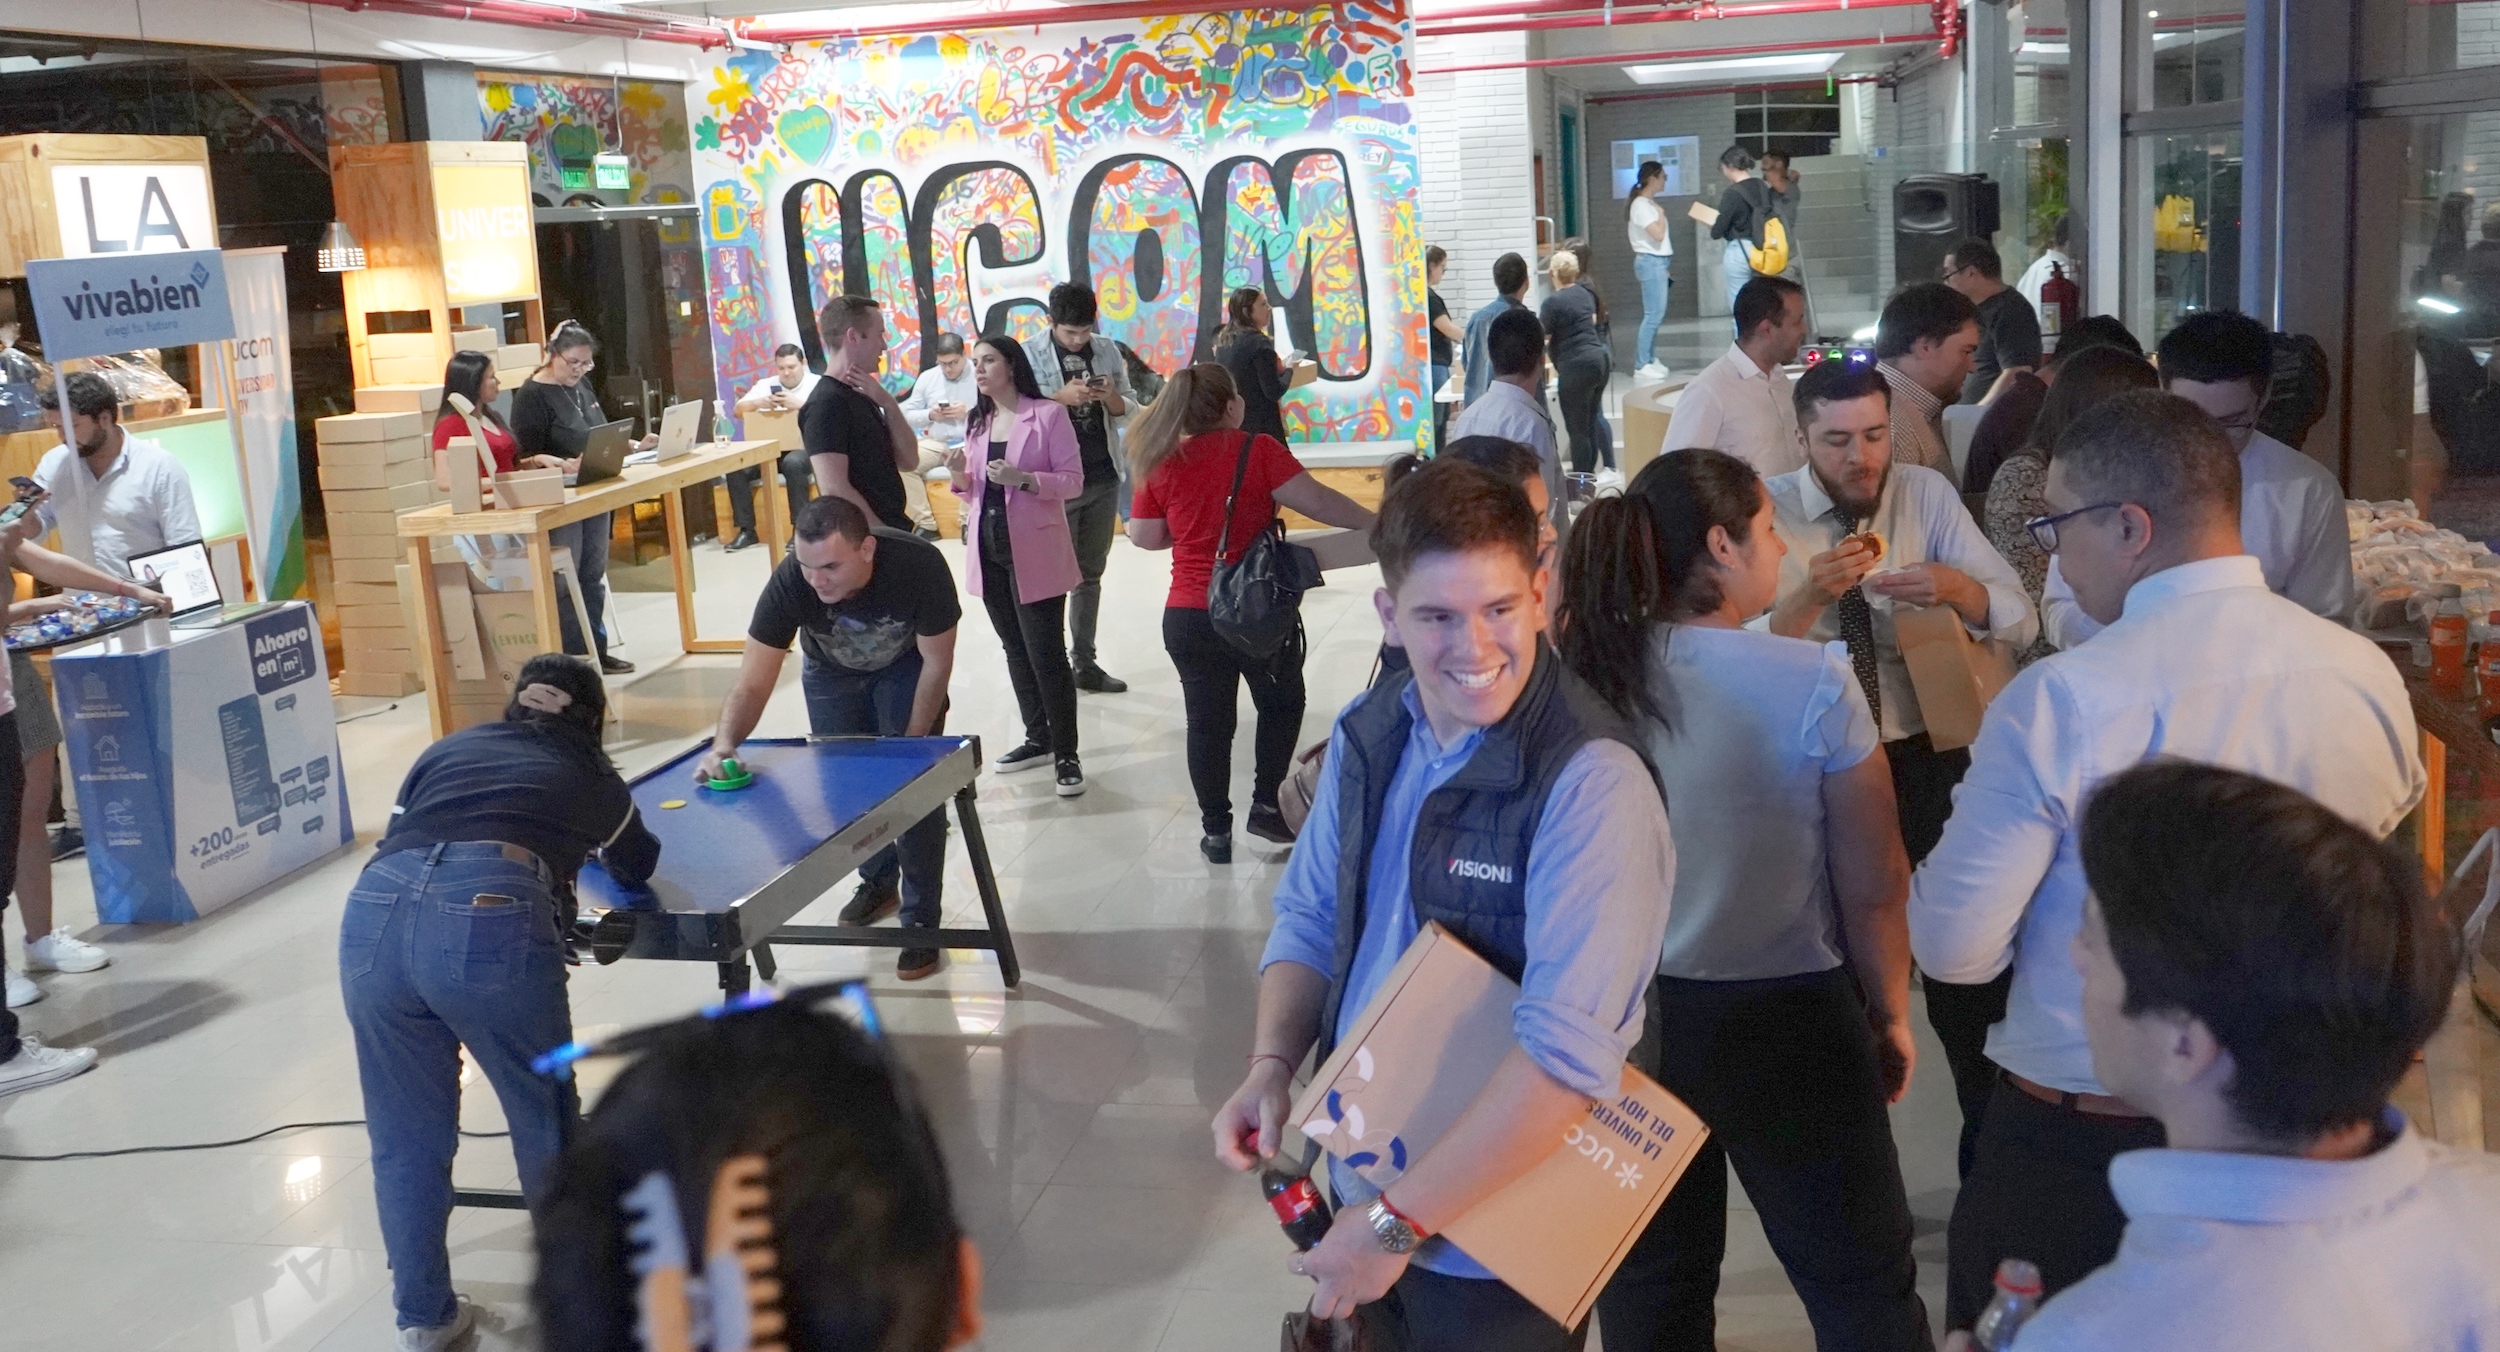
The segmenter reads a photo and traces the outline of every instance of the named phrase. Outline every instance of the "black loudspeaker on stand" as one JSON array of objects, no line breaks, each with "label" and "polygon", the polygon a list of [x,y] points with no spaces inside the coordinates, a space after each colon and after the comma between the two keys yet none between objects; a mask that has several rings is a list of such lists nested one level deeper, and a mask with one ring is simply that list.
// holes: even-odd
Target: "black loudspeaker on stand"
[{"label": "black loudspeaker on stand", "polygon": [[1982,174],[1939,173],[1905,176],[1894,188],[1896,286],[1939,279],[1943,260],[1957,241],[1972,237],[1991,240],[2000,227],[1998,185]]}]

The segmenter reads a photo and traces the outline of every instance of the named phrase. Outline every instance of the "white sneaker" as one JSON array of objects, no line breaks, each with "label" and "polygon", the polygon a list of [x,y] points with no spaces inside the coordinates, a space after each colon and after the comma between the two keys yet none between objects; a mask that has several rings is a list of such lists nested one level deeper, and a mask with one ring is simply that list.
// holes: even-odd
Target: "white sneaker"
[{"label": "white sneaker", "polygon": [[65,925],[46,936],[28,941],[25,946],[26,967],[29,972],[51,971],[73,974],[90,972],[108,965],[111,959],[102,948],[73,936]]},{"label": "white sneaker", "polygon": [[397,1352],[440,1352],[451,1347],[472,1331],[477,1317],[477,1307],[463,1296],[456,1298],[457,1307],[454,1319],[448,1324],[427,1328],[400,1328],[397,1334]]},{"label": "white sneaker", "polygon": [[94,1048],[49,1048],[32,1034],[21,1035],[18,1054],[6,1062],[0,1062],[0,1097],[69,1079],[91,1068],[99,1055]]},{"label": "white sneaker", "polygon": [[1664,364],[1652,361],[1639,367],[1634,373],[1636,379],[1647,380],[1663,380],[1670,377],[1670,370]]},{"label": "white sneaker", "polygon": [[39,1001],[45,996],[40,987],[14,968],[0,968],[5,971],[5,1006],[13,1010]]}]

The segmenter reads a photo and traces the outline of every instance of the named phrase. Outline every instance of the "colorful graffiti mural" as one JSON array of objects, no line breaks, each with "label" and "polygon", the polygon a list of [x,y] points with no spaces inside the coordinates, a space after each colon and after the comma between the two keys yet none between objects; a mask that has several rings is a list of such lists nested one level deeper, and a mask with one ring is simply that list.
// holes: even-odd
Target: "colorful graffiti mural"
[{"label": "colorful graffiti mural", "polygon": [[1070,279],[1095,288],[1102,328],[1163,373],[1208,355],[1231,287],[1263,286],[1278,313],[1277,345],[1310,354],[1322,378],[1287,397],[1287,425],[1298,441],[1409,440],[1429,413],[1411,68],[1412,17],[1406,0],[1339,0],[1310,6],[1177,15],[1129,22],[803,44],[786,50],[729,52],[687,88],[721,389],[743,388],[784,340],[817,349],[811,316],[827,296],[845,290],[881,300],[889,322],[888,385],[907,388],[941,333],[1038,333],[1049,286]]}]

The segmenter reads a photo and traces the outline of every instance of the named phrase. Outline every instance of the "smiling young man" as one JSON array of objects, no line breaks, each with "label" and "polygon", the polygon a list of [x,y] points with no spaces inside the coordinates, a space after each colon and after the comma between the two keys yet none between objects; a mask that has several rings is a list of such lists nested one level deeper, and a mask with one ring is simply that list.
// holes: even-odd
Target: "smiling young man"
[{"label": "smiling young man", "polygon": [[[2326,466],[2255,428],[2272,378],[2273,352],[2270,335],[2257,321],[2232,312],[2208,311],[2189,316],[2160,340],[2156,363],[2165,390],[2194,404],[2221,426],[2237,453],[2240,467],[2240,532],[2245,550],[2259,561],[2267,587],[2313,613],[2341,622],[2352,609],[2355,586],[2341,484]],[[2059,647],[2073,647],[2097,633],[2103,625],[2079,607],[2058,563],[2052,561],[2042,601],[2049,636]]]},{"label": "smiling young man", "polygon": [[2238,537],[2239,461],[2223,431],[2184,398],[2141,390],[2088,409],[2061,437],[2045,483],[2048,513],[2032,524],[2041,546],[2062,561],[2080,606],[2108,628],[2092,642],[2029,666],[1989,705],[1944,837],[1914,877],[1909,920],[1913,953],[1923,971],[1940,982],[1981,983],[2012,972],[2003,1017],[1987,1032],[1986,1056],[2000,1071],[1948,1229],[1948,1325],[1967,1328],[1988,1300],[1993,1269],[2006,1256],[2036,1261],[2051,1292],[2074,1282],[2115,1254],[2124,1220],[2106,1177],[2113,1157],[2163,1143],[2162,1123],[2095,1072],[2080,982],[2067,950],[2081,923],[2087,880],[2076,836],[2093,789],[2153,756],[2175,756],[2239,770],[2299,789],[2374,837],[2385,837],[2422,796],[2413,712],[2399,672],[2364,638],[2272,593]]},{"label": "smiling young man", "polygon": [[1550,1155],[1566,1123],[1619,1088],[1621,1067],[1644,1022],[1644,996],[1663,942],[1674,859],[1661,795],[1633,737],[1540,640],[1546,611],[1536,515],[1519,487],[1458,460],[1434,460],[1390,491],[1372,537],[1386,583],[1375,599],[1385,627],[1410,658],[1412,670],[1383,680],[1338,719],[1327,769],[1274,900],[1277,919],[1263,959],[1256,1026],[1246,1078],[1212,1123],[1219,1158],[1250,1170],[1278,1151],[1295,1070],[1313,1050],[1323,1060],[1427,922],[1438,921],[1523,988],[1512,1018],[1517,1046],[1452,1128],[1382,1192],[1357,1173],[1331,1161],[1340,1219],[1316,1248],[1291,1263],[1318,1283],[1311,1310],[1330,1318],[1355,1311],[1403,1330],[1408,1352],[1557,1352],[1582,1346],[1586,1329],[1565,1330],[1436,1233]]},{"label": "smiling young man", "polygon": [[2165,1143],[2116,1157],[2108,1181],[2129,1222],[2114,1260],[2050,1302],[2021,1330],[2017,1351],[2371,1352],[2500,1346],[2500,1160],[2425,1141],[2388,1098],[2446,1012],[2457,971],[2457,945],[2421,888],[2419,866],[2325,806],[2277,783],[2213,766],[2170,760],[2132,769],[2103,784],[2083,813],[2080,856],[2090,888],[2071,953],[2094,1076],[2159,1122]]},{"label": "smiling young man", "polygon": [[[773,572],[756,604],[736,681],[721,710],[712,747],[697,764],[697,780],[720,777],[722,764],[756,728],[795,638],[804,655],[801,686],[813,735],[926,736],[942,731],[961,609],[952,573],[938,548],[904,530],[874,527],[847,497],[819,497],[808,504],[795,521],[793,549]],[[867,925],[899,910],[904,928],[935,928],[940,917],[946,826],[941,806],[861,866],[861,884],[838,918],[843,925]],[[936,972],[941,950],[913,948],[899,954],[898,974],[907,981]]]}]

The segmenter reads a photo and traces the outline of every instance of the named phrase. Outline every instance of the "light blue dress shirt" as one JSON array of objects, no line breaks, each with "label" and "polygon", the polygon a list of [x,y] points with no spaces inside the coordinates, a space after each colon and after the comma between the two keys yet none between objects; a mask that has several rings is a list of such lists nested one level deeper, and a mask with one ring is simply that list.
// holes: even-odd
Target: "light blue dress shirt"
[{"label": "light blue dress shirt", "polygon": [[[1530,850],[1526,875],[1527,957],[1512,1029],[1523,1050],[1556,1082],[1595,1099],[1618,1093],[1623,1062],[1642,1030],[1645,991],[1657,965],[1673,885],[1674,855],[1665,811],[1647,769],[1630,747],[1604,740],[1582,747],[1555,782]],[[1477,729],[1444,746],[1437,740],[1409,684],[1404,694],[1413,729],[1390,784],[1369,860],[1365,924],[1336,1025],[1340,1037],[1358,1020],[1380,984],[1420,931],[1408,884],[1414,833],[1424,799],[1462,769],[1484,738]],[[1339,832],[1338,774],[1325,773],[1273,901],[1276,918],[1260,967],[1293,961],[1328,975],[1334,960]],[[1438,1237],[1416,1250],[1415,1263],[1443,1275],[1489,1279],[1493,1274]],[[1380,1190],[1330,1159],[1331,1183],[1343,1206],[1367,1202]],[[1344,754],[1342,726],[1331,741],[1331,758]]]}]

